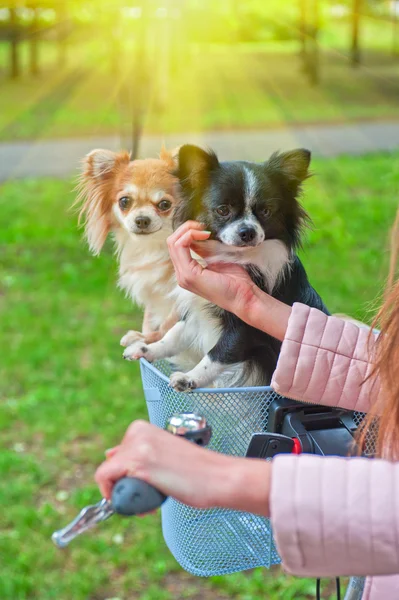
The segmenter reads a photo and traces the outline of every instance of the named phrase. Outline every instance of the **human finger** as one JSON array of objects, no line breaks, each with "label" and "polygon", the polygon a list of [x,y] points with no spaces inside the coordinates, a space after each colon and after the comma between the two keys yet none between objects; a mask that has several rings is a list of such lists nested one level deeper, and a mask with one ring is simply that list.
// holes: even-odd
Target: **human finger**
[{"label": "human finger", "polygon": [[179,239],[174,242],[174,247],[177,248],[182,247],[189,248],[197,242],[204,241],[208,240],[208,239],[211,234],[211,232],[203,230],[189,229],[180,236]]},{"label": "human finger", "polygon": [[107,460],[108,459],[112,458],[120,448],[120,444],[116,446],[105,450],[105,454]]},{"label": "human finger", "polygon": [[95,475],[95,480],[103,497],[110,501],[111,498],[112,490],[116,482],[123,477],[126,476],[129,468],[129,463],[127,459],[119,453],[118,453],[108,460],[104,461],[97,469]]},{"label": "human finger", "polygon": [[209,239],[208,238],[211,233],[198,230],[194,230],[190,229],[183,234],[173,245],[169,246],[169,250],[172,262],[173,262],[177,279],[180,286],[184,280],[185,281],[190,273],[194,274],[198,274],[198,269],[202,270],[202,268],[192,256],[190,250],[192,244],[196,241]]},{"label": "human finger", "polygon": [[173,243],[177,240],[189,230],[191,229],[195,229],[199,230],[204,229],[204,226],[200,223],[196,221],[190,220],[184,223],[176,229],[176,231],[171,234],[168,239],[168,244],[170,240],[170,242]]},{"label": "human finger", "polygon": [[192,244],[191,249],[203,258],[218,257],[224,249],[224,245],[219,241],[215,240],[205,239],[207,240],[195,241]]}]

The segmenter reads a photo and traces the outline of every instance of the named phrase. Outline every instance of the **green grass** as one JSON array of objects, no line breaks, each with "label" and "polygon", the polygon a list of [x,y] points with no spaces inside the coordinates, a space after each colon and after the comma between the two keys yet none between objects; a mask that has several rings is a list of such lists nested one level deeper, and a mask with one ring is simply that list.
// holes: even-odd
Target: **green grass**
[{"label": "green grass", "polygon": [[[80,507],[99,498],[92,474],[102,460],[104,450],[118,442],[130,421],[146,414],[137,364],[123,362],[118,341],[126,329],[139,326],[141,316],[115,288],[116,267],[110,249],[98,259],[90,257],[77,231],[75,217],[66,211],[72,200],[71,181],[43,180],[8,182],[0,189],[0,268],[1,363],[0,368],[0,424],[3,449],[0,456],[0,550],[1,559],[0,600],[103,600],[110,598],[153,600],[191,599],[304,600],[313,597],[314,582],[283,576],[279,569],[200,580],[184,574],[167,551],[161,535],[159,515],[130,521],[114,518],[72,544],[64,553],[53,548],[50,533],[70,520]],[[387,233],[397,207],[399,153],[315,162],[317,176],[307,182],[305,203],[316,224],[302,255],[311,279],[332,311],[344,311],[359,317],[368,317],[369,305],[382,288],[387,260]]]},{"label": "green grass", "polygon": [[[364,65],[352,70],[348,61],[349,26],[345,24],[326,26],[320,33],[321,57],[321,81],[319,86],[311,86],[303,73],[296,42],[249,43],[234,45],[185,45],[178,40],[168,69],[167,52],[159,53],[159,41],[164,33],[154,34],[149,66],[144,73],[150,84],[144,100],[145,109],[144,128],[145,133],[161,133],[239,128],[274,127],[290,123],[339,122],[356,119],[398,118],[399,75],[397,57],[392,56],[390,46],[391,36],[386,35],[389,24],[365,20],[362,27]],[[47,41],[42,47],[43,73],[36,79],[27,74],[17,81],[10,81],[0,73],[0,140],[83,136],[121,133],[129,138],[131,127],[131,99],[142,94],[143,87],[137,74],[132,69],[133,46],[128,40],[117,73],[111,71],[110,64],[110,45],[102,39],[98,42],[92,34],[87,43],[76,41],[69,49],[69,67],[65,70],[57,70],[55,48]],[[0,61],[5,65],[8,48],[3,43],[0,47]],[[22,47],[23,65],[27,64],[28,48]]]}]

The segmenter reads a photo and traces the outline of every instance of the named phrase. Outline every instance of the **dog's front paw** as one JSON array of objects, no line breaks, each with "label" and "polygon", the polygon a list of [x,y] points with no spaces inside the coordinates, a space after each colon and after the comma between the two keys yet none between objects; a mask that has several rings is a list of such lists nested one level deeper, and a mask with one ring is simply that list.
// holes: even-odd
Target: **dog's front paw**
[{"label": "dog's front paw", "polygon": [[131,330],[130,330],[121,338],[120,342],[120,346],[127,347],[138,341],[144,341],[145,337],[142,333],[137,331]]},{"label": "dog's front paw", "polygon": [[123,357],[125,360],[134,361],[138,360],[141,358],[145,358],[151,363],[154,359],[154,358],[150,350],[148,345],[147,345],[142,341],[136,341],[128,346],[123,353]]},{"label": "dog's front paw", "polygon": [[189,374],[178,372],[176,372],[171,375],[169,385],[173,389],[178,392],[190,392],[198,387],[197,383],[189,377]]}]

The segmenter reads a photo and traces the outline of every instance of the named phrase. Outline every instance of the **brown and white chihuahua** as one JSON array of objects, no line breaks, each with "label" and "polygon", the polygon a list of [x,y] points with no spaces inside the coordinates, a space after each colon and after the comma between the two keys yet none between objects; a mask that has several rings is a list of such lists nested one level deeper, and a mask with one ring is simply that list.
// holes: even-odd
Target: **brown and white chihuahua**
[{"label": "brown and white chihuahua", "polygon": [[176,322],[172,293],[176,286],[173,268],[169,255],[166,240],[172,232],[172,214],[179,200],[179,182],[173,172],[176,168],[176,157],[178,150],[170,152],[163,148],[158,159],[131,160],[128,152],[116,152],[100,149],[94,150],[87,155],[83,162],[84,167],[78,185],[79,194],[76,203],[81,207],[79,220],[84,220],[86,238],[92,254],[99,255],[109,233],[113,235],[119,263],[119,277],[118,286],[138,305],[144,308],[144,318],[141,332],[129,331],[121,340],[121,346],[127,346],[140,340],[151,343],[159,340]]}]

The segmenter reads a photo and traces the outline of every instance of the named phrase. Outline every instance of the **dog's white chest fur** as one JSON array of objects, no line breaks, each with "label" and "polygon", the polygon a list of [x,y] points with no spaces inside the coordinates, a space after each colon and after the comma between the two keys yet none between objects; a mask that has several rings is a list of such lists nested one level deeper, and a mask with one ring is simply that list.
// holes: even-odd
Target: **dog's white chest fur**
[{"label": "dog's white chest fur", "polygon": [[[185,321],[184,336],[187,340],[187,345],[201,356],[206,355],[218,342],[223,332],[223,323],[216,311],[210,309],[210,304],[204,299],[181,288],[177,287],[173,293],[178,311]],[[290,262],[290,254],[285,244],[278,240],[268,240],[254,248],[239,249],[217,242],[213,242],[214,253],[211,260],[215,262],[228,262],[246,265],[250,264],[257,268],[264,276],[267,289],[271,293],[273,289],[279,282]],[[227,385],[231,386],[235,380],[241,380],[243,364],[236,364],[229,367],[222,377],[217,378],[215,384],[220,386]],[[252,382],[246,382],[247,386]]]},{"label": "dog's white chest fur", "polygon": [[271,293],[284,276],[285,270],[289,265],[292,257],[288,248],[281,240],[274,239],[264,241],[256,247],[237,247],[224,244],[214,240],[206,242],[212,249],[212,257],[206,259],[208,263],[216,263],[220,262],[241,264],[242,265],[250,265],[254,267],[263,275],[268,292]]},{"label": "dog's white chest fur", "polygon": [[142,236],[137,242],[124,234],[115,237],[119,256],[119,279],[118,284],[135,303],[153,313],[159,321],[157,325],[167,318],[173,307],[173,301],[170,296],[175,286],[173,271],[164,236],[159,241],[154,239],[155,235],[148,236]]},{"label": "dog's white chest fur", "polygon": [[198,296],[181,288],[177,288],[173,294],[176,299],[176,304],[179,314],[184,316],[186,325],[185,330],[185,335],[189,341],[191,348],[199,353],[201,356],[208,353],[218,341],[222,332],[222,326],[221,319],[216,316],[213,311],[208,310],[210,303]]}]

